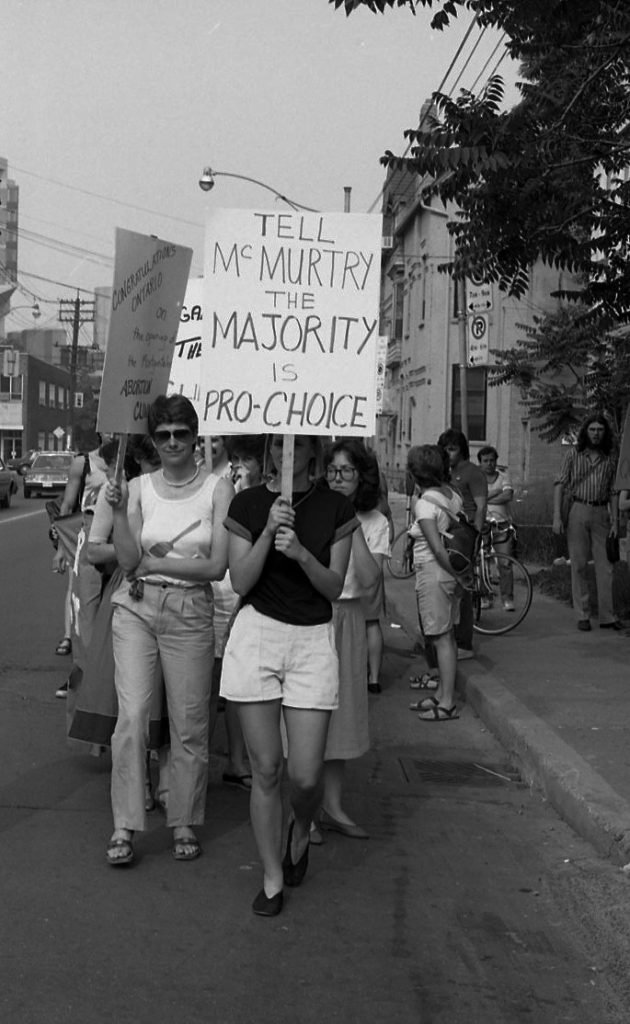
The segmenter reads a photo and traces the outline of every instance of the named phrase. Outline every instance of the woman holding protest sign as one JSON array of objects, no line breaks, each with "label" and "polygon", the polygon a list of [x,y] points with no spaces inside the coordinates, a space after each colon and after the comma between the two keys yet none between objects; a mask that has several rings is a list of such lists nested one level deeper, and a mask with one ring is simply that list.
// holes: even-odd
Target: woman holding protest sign
[{"label": "woman holding protest sign", "polygon": [[[359,525],[349,500],[317,482],[321,474],[321,446],[317,437],[296,436],[291,500],[282,496],[276,480],[241,491],[232,501],[226,523],[230,532],[229,561],[232,585],[243,601],[224,651],[221,695],[237,704],[253,775],[250,803],[252,825],[263,866],[263,886],[253,903],[254,914],[273,917],[283,909],[283,885],[296,886],[302,883],[308,864],[310,822],[319,803],[324,751],[330,715],[338,704],[338,667],[332,623],[332,603],[341,592],[349,558],[353,532]],[[292,815],[283,859],[281,785],[283,761],[281,715],[286,728],[288,772]],[[271,442],[271,458],[279,474],[282,465],[283,437],[277,434]]]},{"label": "woman holding protest sign", "polygon": [[134,858],[133,833],[145,828],[145,762],[150,712],[158,662],[162,670],[167,700],[171,750],[166,824],[173,829],[173,857],[178,860],[194,860],[202,851],[192,827],[204,822],[208,764],[208,714],[214,649],[212,580],[223,578],[227,565],[228,535],[223,524],[234,488],[227,479],[219,479],[194,459],[199,421],[191,401],[180,395],[157,397],[148,410],[148,430],[160,458],[161,469],[129,483],[110,481],[105,494],[114,511],[113,540],[118,562],[128,577],[111,597],[114,608],[112,627],[119,717],[112,740],[112,804],[115,829],[106,854],[112,867],[130,863]]}]

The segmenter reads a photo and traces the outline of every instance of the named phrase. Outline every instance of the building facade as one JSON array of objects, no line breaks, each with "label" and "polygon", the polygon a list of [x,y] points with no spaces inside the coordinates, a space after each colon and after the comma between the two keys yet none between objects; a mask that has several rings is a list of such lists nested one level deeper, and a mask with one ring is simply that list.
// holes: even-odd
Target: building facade
[{"label": "building facade", "polygon": [[9,178],[8,163],[5,157],[0,157],[0,338],[4,333],[3,326],[4,318],[8,311],[10,299],[15,289],[18,269],[18,223],[19,189],[16,183]]},{"label": "building facade", "polygon": [[497,285],[469,281],[464,288],[438,267],[453,258],[453,240],[446,227],[451,214],[436,200],[429,206],[421,198],[422,179],[404,170],[389,173],[384,193],[380,334],[388,339],[383,411],[378,417],[375,448],[391,486],[402,488],[408,449],[414,444],[435,443],[441,432],[450,427],[461,429],[461,379],[465,372],[469,438],[472,461],[482,445],[493,444],[499,452],[500,462],[509,465],[515,485],[525,488],[529,481],[552,481],[566,450],[561,444],[546,444],[531,428],[529,414],[515,387],[488,385],[493,350],[508,350],[523,332],[519,325],[532,325],[533,318],[558,309],[558,301],[550,293],[568,285],[567,276],[540,263],[531,269],[528,293],[518,300],[499,291]]},{"label": "building facade", "polygon": [[33,449],[46,450],[64,450],[68,448],[70,377],[68,371],[19,350],[5,346],[0,349],[0,454],[3,459],[18,457]]}]

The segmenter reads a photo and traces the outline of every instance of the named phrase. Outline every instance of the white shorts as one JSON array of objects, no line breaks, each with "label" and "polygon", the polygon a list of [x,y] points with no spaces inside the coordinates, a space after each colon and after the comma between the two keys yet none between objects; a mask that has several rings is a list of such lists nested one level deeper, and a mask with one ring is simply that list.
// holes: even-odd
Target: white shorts
[{"label": "white shorts", "polygon": [[339,674],[333,623],[310,626],[286,624],[258,612],[250,605],[246,605],[238,613],[224,651],[221,680],[220,695],[229,701],[250,703],[280,699],[283,706],[305,709],[334,710],[338,707]]}]

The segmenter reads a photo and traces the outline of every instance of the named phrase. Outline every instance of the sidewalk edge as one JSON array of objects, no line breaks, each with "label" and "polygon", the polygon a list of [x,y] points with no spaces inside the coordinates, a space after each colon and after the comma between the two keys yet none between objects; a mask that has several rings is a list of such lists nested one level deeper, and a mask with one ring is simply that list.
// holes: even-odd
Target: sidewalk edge
[{"label": "sidewalk edge", "polygon": [[[470,662],[458,664],[458,688],[475,712],[514,760],[525,782],[538,788],[558,813],[577,833],[590,842],[599,853],[621,865],[630,862],[630,804],[613,789],[580,755],[561,739],[553,729],[531,711],[493,674],[481,671]],[[387,599],[390,616],[399,622],[409,637],[415,641],[419,635],[417,620],[393,594],[387,593]]]}]

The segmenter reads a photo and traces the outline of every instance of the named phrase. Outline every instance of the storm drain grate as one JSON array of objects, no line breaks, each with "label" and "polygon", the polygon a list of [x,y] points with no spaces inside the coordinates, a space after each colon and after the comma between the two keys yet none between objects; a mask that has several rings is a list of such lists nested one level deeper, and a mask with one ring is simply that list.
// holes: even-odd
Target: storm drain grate
[{"label": "storm drain grate", "polygon": [[487,765],[465,762],[453,762],[420,760],[412,758],[398,758],[404,779],[408,782],[432,782],[455,785],[472,784],[476,786],[496,786],[519,782],[518,776],[501,766]]}]

